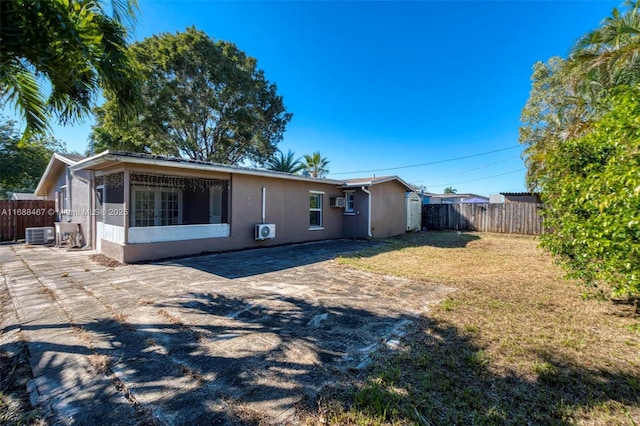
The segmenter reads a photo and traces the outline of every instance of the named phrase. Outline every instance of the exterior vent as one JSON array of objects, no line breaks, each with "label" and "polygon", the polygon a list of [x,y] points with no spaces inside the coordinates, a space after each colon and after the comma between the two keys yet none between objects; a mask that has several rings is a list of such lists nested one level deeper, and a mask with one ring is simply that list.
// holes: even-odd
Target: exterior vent
[{"label": "exterior vent", "polygon": [[55,240],[55,235],[53,227],[39,227],[35,228],[25,228],[25,236],[26,244],[35,245],[42,244],[46,244]]},{"label": "exterior vent", "polygon": [[257,224],[255,227],[255,239],[260,240],[271,239],[275,237],[275,224]]},{"label": "exterior vent", "polygon": [[332,207],[345,208],[346,204],[346,200],[345,197],[331,197],[330,200],[330,207]]}]

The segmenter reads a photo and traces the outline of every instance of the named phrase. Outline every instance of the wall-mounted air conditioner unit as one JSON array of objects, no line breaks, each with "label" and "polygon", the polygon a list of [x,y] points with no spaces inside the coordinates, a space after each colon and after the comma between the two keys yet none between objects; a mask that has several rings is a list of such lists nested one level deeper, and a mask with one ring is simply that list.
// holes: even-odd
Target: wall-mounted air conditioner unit
[{"label": "wall-mounted air conditioner unit", "polygon": [[32,228],[25,228],[25,238],[26,244],[34,245],[41,244],[46,244],[51,242],[55,240],[55,235],[53,227],[36,227]]},{"label": "wall-mounted air conditioner unit", "polygon": [[346,204],[346,200],[345,197],[331,197],[330,200],[330,207],[334,207],[345,208]]},{"label": "wall-mounted air conditioner unit", "polygon": [[275,237],[275,224],[257,224],[255,227],[255,239],[260,240],[271,239]]}]

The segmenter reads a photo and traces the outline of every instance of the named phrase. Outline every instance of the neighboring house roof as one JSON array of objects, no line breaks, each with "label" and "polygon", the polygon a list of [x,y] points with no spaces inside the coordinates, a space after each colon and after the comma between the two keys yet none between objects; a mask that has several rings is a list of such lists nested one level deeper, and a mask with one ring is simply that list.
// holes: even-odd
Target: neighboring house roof
[{"label": "neighboring house roof", "polygon": [[489,202],[489,199],[485,197],[473,197],[475,198],[471,198],[465,199],[461,202],[467,204],[476,203],[485,203]]},{"label": "neighboring house roof", "polygon": [[428,196],[432,198],[436,198],[447,199],[452,198],[471,199],[475,198],[489,200],[489,198],[476,194],[469,193],[441,194],[435,194],[431,193],[429,194],[425,194],[425,196]]},{"label": "neighboring house roof", "polygon": [[525,192],[503,192],[499,194],[503,196],[505,202],[513,203],[524,202],[531,202],[540,203],[541,201],[539,193]]},{"label": "neighboring house roof", "polygon": [[86,158],[81,156],[73,154],[58,153],[54,153],[45,170],[34,192],[35,195],[40,196],[46,196],[50,186],[55,185],[49,177],[53,174],[59,173],[61,171],[67,166],[72,166]]},{"label": "neighboring house roof", "polygon": [[538,193],[524,192],[500,192],[501,195],[508,196],[536,196],[540,195]]},{"label": "neighboring house roof", "polygon": [[43,197],[35,195],[34,193],[22,193],[14,192],[12,195],[11,199],[14,200],[41,200],[44,198]]},{"label": "neighboring house roof", "polygon": [[379,176],[381,177],[358,178],[352,179],[348,179],[344,181],[343,187],[348,188],[358,188],[364,186],[369,186],[391,181],[396,181],[406,188],[407,191],[414,191],[415,188],[397,176]]}]

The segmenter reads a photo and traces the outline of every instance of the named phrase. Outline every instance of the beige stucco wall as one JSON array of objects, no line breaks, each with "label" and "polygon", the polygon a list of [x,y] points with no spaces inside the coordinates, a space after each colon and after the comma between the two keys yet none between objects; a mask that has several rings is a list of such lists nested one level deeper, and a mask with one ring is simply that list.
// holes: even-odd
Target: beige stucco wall
[{"label": "beige stucco wall", "polygon": [[116,243],[105,240],[101,240],[101,248],[100,252],[104,255],[113,259],[115,259],[121,262],[126,262],[125,257],[124,251],[126,246]]},{"label": "beige stucco wall", "polygon": [[405,187],[396,181],[388,181],[371,186],[370,191],[372,195],[372,230],[373,238],[385,238],[405,233],[406,226]]},{"label": "beige stucco wall", "polygon": [[[130,244],[122,247],[122,257],[117,259],[126,262],[132,262],[207,252],[223,251],[254,247],[262,247],[343,237],[343,209],[329,208],[329,197],[343,195],[342,189],[333,184],[325,184],[321,182],[309,182],[233,174],[231,178],[230,207],[230,237],[140,244]],[[310,191],[323,191],[323,229],[309,229],[309,197]],[[262,187],[266,188],[266,223],[276,224],[276,237],[268,240],[255,241],[255,225],[262,222]]]},{"label": "beige stucco wall", "polygon": [[[352,214],[345,213],[343,216],[344,230],[344,238],[352,238],[365,239],[370,238],[368,235],[368,195],[359,188],[354,190],[354,213]],[[342,213],[345,209],[339,209]]]},{"label": "beige stucco wall", "polygon": [[[81,246],[85,246],[90,243],[91,235],[91,220],[90,201],[91,187],[89,181],[91,175],[91,171],[83,171],[79,172],[74,176],[68,171],[68,166],[64,165],[55,169],[51,178],[56,183],[47,191],[46,199],[56,201],[56,221],[78,223],[80,224],[81,234],[80,242]],[[67,184],[69,201],[69,214],[62,214],[63,205],[58,205],[56,193],[61,191],[61,188]]]}]

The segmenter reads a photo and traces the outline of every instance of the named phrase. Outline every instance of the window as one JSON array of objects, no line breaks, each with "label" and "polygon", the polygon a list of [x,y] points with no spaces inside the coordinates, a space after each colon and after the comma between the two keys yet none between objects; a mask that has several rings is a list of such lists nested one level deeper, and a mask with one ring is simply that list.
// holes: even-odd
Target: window
[{"label": "window", "polygon": [[161,199],[161,204],[159,212],[161,226],[172,225],[179,225],[179,192],[160,191]]},{"label": "window", "polygon": [[155,191],[135,190],[134,195],[135,200],[134,204],[133,219],[135,227],[154,226],[155,224]]},{"label": "window", "polygon": [[133,187],[133,197],[132,226],[137,227],[178,225],[182,224],[182,191],[162,188],[151,189],[145,188]]},{"label": "window", "polygon": [[345,206],[345,213],[354,213],[355,211],[354,191],[347,191],[349,192],[345,192],[345,201],[346,199]]},{"label": "window", "polygon": [[312,192],[310,195],[310,228],[322,228],[323,224],[322,219],[322,204],[323,194],[321,193]]},{"label": "window", "polygon": [[210,189],[209,210],[209,223],[214,224],[222,224],[222,210],[223,196],[223,192],[222,188],[218,187],[214,187]]},{"label": "window", "polygon": [[95,192],[96,197],[95,204],[95,210],[100,213],[96,217],[97,221],[104,222],[104,206],[106,201],[105,198],[105,189],[104,185],[97,185]]},{"label": "window", "polygon": [[67,186],[65,185],[60,188],[59,197],[59,206],[60,214],[69,214],[69,204]]}]

